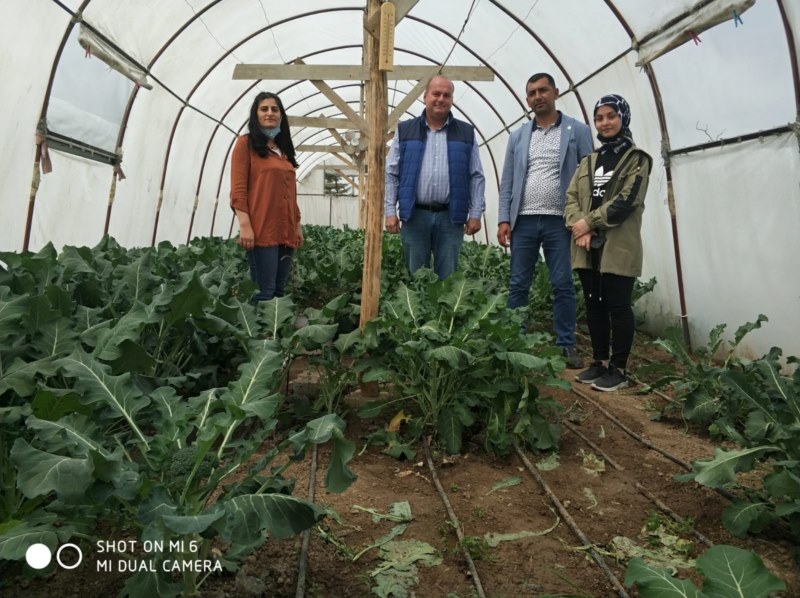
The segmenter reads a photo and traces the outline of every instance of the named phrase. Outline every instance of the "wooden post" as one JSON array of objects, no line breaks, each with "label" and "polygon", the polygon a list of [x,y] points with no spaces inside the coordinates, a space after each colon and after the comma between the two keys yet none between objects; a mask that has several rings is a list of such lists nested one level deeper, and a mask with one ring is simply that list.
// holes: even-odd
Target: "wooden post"
[{"label": "wooden post", "polygon": [[[379,70],[379,42],[371,36],[366,36],[368,43],[364,53],[370,76],[367,91],[367,121],[369,133],[369,143],[367,153],[367,191],[365,231],[364,264],[362,278],[362,295],[360,315],[360,328],[363,330],[367,322],[377,316],[379,304],[383,225],[383,199],[385,164],[385,135],[388,94],[386,72]],[[381,0],[368,0],[367,18],[380,11]]]}]

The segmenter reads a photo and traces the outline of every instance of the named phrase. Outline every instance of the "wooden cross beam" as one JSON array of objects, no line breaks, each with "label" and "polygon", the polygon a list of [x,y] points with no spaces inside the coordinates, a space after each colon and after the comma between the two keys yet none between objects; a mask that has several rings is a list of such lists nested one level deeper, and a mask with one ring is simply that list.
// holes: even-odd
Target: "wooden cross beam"
[{"label": "wooden cross beam", "polygon": [[[233,80],[296,80],[325,81],[359,81],[368,80],[368,69],[361,65],[258,64],[239,64],[234,67]],[[386,72],[389,80],[427,80],[440,73],[453,81],[494,81],[494,74],[490,68],[482,66],[448,66],[444,67],[421,65],[395,65],[393,71]]]}]

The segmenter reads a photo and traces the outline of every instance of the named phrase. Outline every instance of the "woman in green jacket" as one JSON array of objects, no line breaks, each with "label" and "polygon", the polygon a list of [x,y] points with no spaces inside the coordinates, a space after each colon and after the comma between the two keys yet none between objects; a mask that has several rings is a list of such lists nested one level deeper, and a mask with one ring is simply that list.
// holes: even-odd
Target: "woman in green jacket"
[{"label": "woman in green jacket", "polygon": [[624,98],[614,94],[601,97],[594,109],[594,122],[602,147],[582,160],[567,192],[565,215],[566,226],[572,231],[572,268],[578,272],[584,295],[593,353],[593,364],[576,376],[577,380],[601,391],[614,391],[628,386],[626,367],[633,340],[635,322],[632,307],[632,294],[635,278],[641,275],[642,259],[641,220],[652,161],[649,155],[634,145],[630,129],[630,107]]}]

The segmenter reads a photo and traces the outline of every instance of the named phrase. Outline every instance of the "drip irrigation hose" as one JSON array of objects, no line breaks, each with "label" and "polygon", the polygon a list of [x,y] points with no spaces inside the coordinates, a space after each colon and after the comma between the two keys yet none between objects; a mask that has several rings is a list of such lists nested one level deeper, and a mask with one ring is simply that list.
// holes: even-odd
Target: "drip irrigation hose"
[{"label": "drip irrigation hose", "polygon": [[[661,501],[641,484],[637,481],[635,485],[637,490],[649,499],[661,510],[678,523],[685,523],[685,519],[670,509],[666,504]],[[713,547],[714,543],[693,527],[689,528],[689,530],[696,538],[709,547]]]},{"label": "drip irrigation hose", "polygon": [[615,469],[619,471],[623,471],[626,469],[617,463],[597,445],[580,432],[572,423],[566,420],[561,421],[569,430],[580,438],[591,448],[598,453]]},{"label": "drip irrigation hose", "polygon": [[[636,481],[635,486],[637,490],[657,506],[663,512],[675,521],[681,524],[685,523],[685,519],[676,513],[643,486],[640,482]],[[581,438],[589,446],[596,452],[602,456],[613,468],[619,471],[624,471],[625,468],[617,463],[606,453],[602,449],[587,438],[580,432],[575,427],[570,421],[563,421],[564,425],[572,432]],[[715,545],[707,537],[693,527],[688,529],[696,538],[709,547]]]},{"label": "drip irrigation hose", "polygon": [[[658,447],[641,436],[632,430],[586,394],[572,386],[572,392],[576,394],[590,403],[594,406],[605,416],[616,425],[630,436],[646,446],[650,449],[658,453],[682,467],[688,471],[692,471],[692,466],[678,457],[667,451]],[[735,500],[736,496],[732,493],[722,488],[711,488],[717,493],[731,501]]]},{"label": "drip irrigation hose", "polygon": [[571,391],[590,403],[594,406],[605,416],[630,436],[656,452],[684,468],[688,471],[692,470],[691,465],[678,457],[667,451],[658,447],[641,436],[632,430],[585,393],[578,390],[573,386]]},{"label": "drip irrigation hose", "polygon": [[581,543],[586,546],[589,553],[603,572],[620,597],[621,598],[631,598],[611,569],[610,569],[601,555],[595,550],[591,541],[580,529],[559,500],[536,470],[530,461],[515,442],[514,449],[520,458],[529,472],[534,477],[558,511],[561,516]]},{"label": "drip irrigation hose", "polygon": [[[298,578],[295,598],[304,598],[309,546],[311,529],[306,529],[303,535],[298,567]],[[315,443],[312,448],[312,457],[309,481],[309,488],[308,499],[312,504],[315,500],[315,493],[317,466],[317,446]]]},{"label": "drip irrigation hose", "polygon": [[451,524],[454,528],[461,548],[467,562],[477,593],[480,598],[486,598],[475,564],[468,550],[464,541],[464,537],[460,522],[455,514],[440,482],[430,454],[428,437],[423,439],[423,445],[428,466],[433,480],[447,511]]}]

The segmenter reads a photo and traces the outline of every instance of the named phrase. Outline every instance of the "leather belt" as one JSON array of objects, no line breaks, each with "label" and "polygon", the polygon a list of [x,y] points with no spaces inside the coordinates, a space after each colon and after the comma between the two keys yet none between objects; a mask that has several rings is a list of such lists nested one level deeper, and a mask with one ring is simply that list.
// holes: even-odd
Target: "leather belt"
[{"label": "leather belt", "polygon": [[415,208],[433,212],[439,212],[447,210],[449,208],[449,204],[429,204],[415,203]]}]

